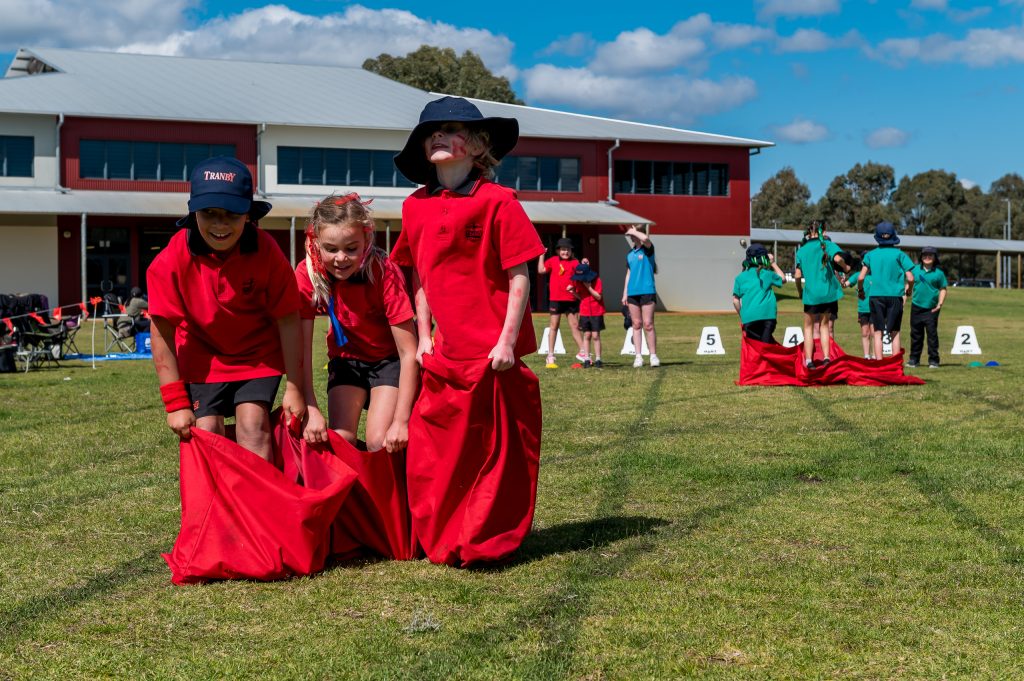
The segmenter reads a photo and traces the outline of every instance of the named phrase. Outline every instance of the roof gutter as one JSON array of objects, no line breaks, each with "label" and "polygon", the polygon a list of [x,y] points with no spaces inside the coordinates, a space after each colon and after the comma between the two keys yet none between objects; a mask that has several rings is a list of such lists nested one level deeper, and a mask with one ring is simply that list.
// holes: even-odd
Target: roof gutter
[{"label": "roof gutter", "polygon": [[55,151],[56,169],[56,177],[55,190],[66,195],[71,190],[61,185],[61,169],[62,165],[61,146],[61,130],[64,123],[64,115],[61,111],[59,114],[56,130],[56,147]]},{"label": "roof gutter", "polygon": [[608,166],[608,194],[606,204],[614,206],[620,203],[614,199],[614,192],[613,188],[614,184],[613,163],[613,152],[622,146],[619,138],[616,138],[614,145],[609,148],[607,152]]}]

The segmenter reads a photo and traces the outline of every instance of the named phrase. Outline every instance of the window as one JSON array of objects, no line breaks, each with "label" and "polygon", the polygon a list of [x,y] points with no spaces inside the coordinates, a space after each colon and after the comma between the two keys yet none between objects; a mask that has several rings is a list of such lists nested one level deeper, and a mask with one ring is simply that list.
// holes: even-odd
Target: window
[{"label": "window", "polygon": [[575,158],[517,156],[506,156],[496,170],[496,181],[505,186],[522,191],[573,192],[580,192],[580,160]]},{"label": "window", "polygon": [[395,169],[393,158],[395,152],[384,150],[337,149],[313,147],[291,147],[279,146],[278,151],[278,182],[282,184],[332,186],[412,187],[416,186]]},{"label": "window", "polygon": [[616,160],[614,166],[614,192],[620,193],[670,195],[717,196],[728,196],[728,164],[627,160]]},{"label": "window", "polygon": [[0,177],[32,177],[34,161],[34,136],[10,136],[0,135]]},{"label": "window", "polygon": [[84,179],[125,180],[188,181],[191,170],[197,163],[215,156],[235,156],[235,146],[230,144],[175,143],[110,140],[94,140],[82,139],[79,146],[79,176]]}]

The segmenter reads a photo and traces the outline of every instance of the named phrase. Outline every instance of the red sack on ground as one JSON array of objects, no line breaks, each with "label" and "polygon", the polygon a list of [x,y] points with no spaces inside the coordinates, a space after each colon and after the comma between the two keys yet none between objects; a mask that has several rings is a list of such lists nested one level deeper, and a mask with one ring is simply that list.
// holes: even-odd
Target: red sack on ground
[{"label": "red sack on ground", "polygon": [[[738,385],[794,385],[803,386],[843,384],[861,386],[906,385],[924,385],[925,381],[917,377],[905,375],[903,368],[904,352],[877,360],[870,360],[848,355],[835,340],[831,339],[830,364],[825,367],[809,369],[804,365],[803,344],[788,348],[747,338],[745,334],[741,334],[741,364]],[[820,340],[815,340],[813,358],[819,362],[823,357]]]},{"label": "red sack on ground", "polygon": [[490,367],[490,360],[453,361],[438,354],[423,356],[422,388],[411,417],[407,464],[409,499],[414,535],[432,562],[463,566],[504,560],[517,550],[531,527],[534,512],[539,463],[541,425],[541,404],[538,378],[520,361],[508,371],[496,372]]},{"label": "red sack on ground", "polygon": [[[242,579],[271,580],[312,573],[322,569],[328,552],[330,527],[356,478],[354,471],[329,453],[305,451],[298,465],[304,473],[302,486],[261,458],[227,438],[193,428],[191,440],[180,443],[180,481],[182,508],[181,529],[171,553],[162,555],[172,571],[172,582],[179,585],[217,579]],[[281,418],[279,409],[271,417],[278,424]]]},{"label": "red sack on ground", "polygon": [[328,430],[329,443],[311,445],[305,442],[298,433],[282,427],[275,427],[274,436],[283,455],[282,470],[292,480],[303,481],[316,474],[303,467],[303,462],[317,461],[307,453],[313,451],[335,456],[356,473],[357,478],[340,509],[331,529],[330,554],[341,557],[351,556],[367,550],[386,558],[405,560],[417,558],[416,546],[412,536],[406,487],[405,452],[388,453],[385,449],[374,452],[360,451],[332,430]]}]

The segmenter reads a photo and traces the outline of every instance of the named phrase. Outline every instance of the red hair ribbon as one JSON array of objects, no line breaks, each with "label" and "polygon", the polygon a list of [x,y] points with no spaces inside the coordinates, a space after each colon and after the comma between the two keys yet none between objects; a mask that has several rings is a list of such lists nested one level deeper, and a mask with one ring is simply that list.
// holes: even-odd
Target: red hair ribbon
[{"label": "red hair ribbon", "polygon": [[313,225],[309,224],[306,230],[306,250],[312,264],[314,272],[319,275],[330,281],[330,278],[322,261],[318,239],[315,235],[313,229]]},{"label": "red hair ribbon", "polygon": [[373,202],[373,198],[363,201],[357,193],[353,192],[334,200],[334,205],[340,206],[352,201],[356,201],[365,207],[369,205]]}]

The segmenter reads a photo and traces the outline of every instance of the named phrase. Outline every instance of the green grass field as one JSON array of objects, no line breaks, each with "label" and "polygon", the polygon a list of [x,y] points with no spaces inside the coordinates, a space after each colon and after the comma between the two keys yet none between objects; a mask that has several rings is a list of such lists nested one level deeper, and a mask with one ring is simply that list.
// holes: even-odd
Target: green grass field
[{"label": "green grass field", "polygon": [[[916,370],[929,381],[922,387],[739,388],[733,384],[738,372],[738,330],[735,315],[659,315],[660,369],[634,370],[618,352],[624,339],[618,315],[608,315],[606,369],[544,371],[542,356],[528,359],[542,379],[545,427],[535,528],[514,564],[498,571],[460,571],[424,562],[367,562],[332,567],[318,576],[275,583],[230,582],[174,588],[159,554],[172,546],[179,523],[176,441],[166,427],[152,367],[146,362],[113,362],[0,376],[0,678],[210,678],[549,679],[698,678],[1007,679],[1024,677],[1024,439],[1021,432],[1024,317],[1021,291],[952,290],[941,323],[943,368]],[[969,357],[948,355],[957,323],[974,324],[985,356],[1003,363],[999,368],[968,368]],[[698,335],[703,325],[719,325],[725,337],[726,357],[696,357]],[[846,298],[836,330],[840,344],[860,351],[852,299]],[[798,307],[790,284],[781,303],[780,327],[799,324]]]}]

